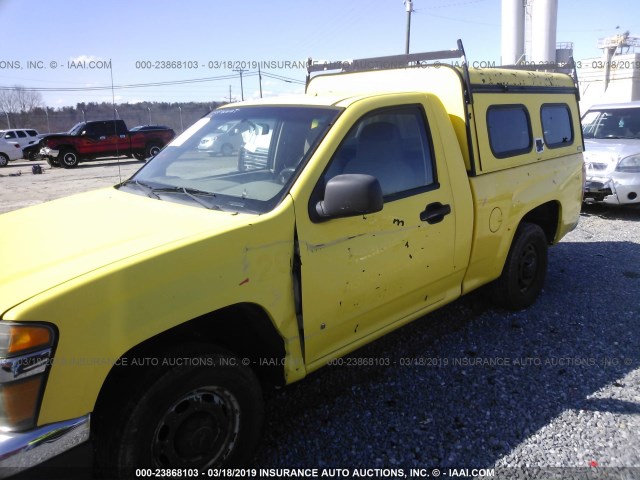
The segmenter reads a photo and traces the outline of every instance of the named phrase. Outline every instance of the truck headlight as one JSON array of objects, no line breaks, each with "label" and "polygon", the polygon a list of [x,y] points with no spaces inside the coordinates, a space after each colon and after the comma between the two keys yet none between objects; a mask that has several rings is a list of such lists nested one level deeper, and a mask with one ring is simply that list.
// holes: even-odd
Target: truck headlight
[{"label": "truck headlight", "polygon": [[640,173],[640,154],[636,154],[628,157],[623,158],[618,164],[616,168],[616,172],[635,173]]},{"label": "truck headlight", "polygon": [[0,322],[0,431],[18,431],[27,430],[35,426],[37,416],[44,389],[46,376],[51,364],[53,349],[56,342],[56,332],[50,325],[42,324]]}]

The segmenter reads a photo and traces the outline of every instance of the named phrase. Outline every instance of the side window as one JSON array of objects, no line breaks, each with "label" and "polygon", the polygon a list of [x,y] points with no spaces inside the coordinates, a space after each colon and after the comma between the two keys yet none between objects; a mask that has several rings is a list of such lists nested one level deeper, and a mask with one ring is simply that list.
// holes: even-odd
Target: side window
[{"label": "side window", "polygon": [[335,176],[342,174],[367,174],[376,177],[381,184],[383,196],[406,196],[401,193],[435,184],[435,174],[432,150],[427,131],[424,111],[418,105],[381,110],[368,114],[360,119],[350,130],[334,155],[324,177],[325,183]]},{"label": "side window", "polygon": [[[92,137],[97,138],[109,135],[107,131],[107,122],[95,122],[87,124],[86,129],[86,135]],[[113,127],[110,133],[113,134]]]},{"label": "side window", "polygon": [[15,132],[11,131],[7,132],[6,132],[4,136],[5,139],[15,139],[16,137],[16,136]]},{"label": "side window", "polygon": [[21,138],[26,138],[27,136],[27,134],[23,131],[17,130],[19,131],[16,131],[18,137]]},{"label": "side window", "polygon": [[569,108],[566,104],[546,104],[541,106],[541,120],[543,131],[543,135],[545,143],[548,147],[553,148],[565,146],[572,144],[574,139],[571,118],[571,114]]},{"label": "side window", "polygon": [[[105,127],[106,127],[105,131],[108,132],[106,135],[114,135],[114,131],[116,135],[126,135],[127,131],[125,123],[122,121],[116,121],[114,125],[114,122],[110,122],[106,123]],[[111,124],[111,128],[108,127],[109,123]]]},{"label": "side window", "polygon": [[513,156],[529,152],[533,145],[530,118],[525,106],[521,105],[501,105],[490,107],[487,111],[487,122],[490,145],[492,151],[495,157],[502,158]]},{"label": "side window", "polygon": [[34,137],[36,137],[38,134],[36,130],[26,130],[26,132],[29,136]]}]

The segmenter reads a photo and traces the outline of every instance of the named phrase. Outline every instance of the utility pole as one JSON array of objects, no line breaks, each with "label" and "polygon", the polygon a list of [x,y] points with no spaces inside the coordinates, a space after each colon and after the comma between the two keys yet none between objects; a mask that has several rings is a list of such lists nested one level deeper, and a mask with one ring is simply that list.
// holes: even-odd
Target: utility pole
[{"label": "utility pole", "polygon": [[258,63],[259,84],[260,96],[261,99],[263,97],[262,92],[262,80],[260,66]]},{"label": "utility pole", "polygon": [[409,54],[410,37],[411,19],[411,14],[413,10],[413,5],[412,0],[405,0],[404,2],[407,14],[406,38],[405,54]]},{"label": "utility pole", "polygon": [[243,102],[244,100],[243,87],[243,83],[242,76],[243,72],[248,71],[245,69],[234,69],[233,71],[239,72],[240,77],[241,89],[241,98]]},{"label": "utility pole", "polygon": [[232,103],[232,87],[233,86],[229,85],[229,103]]}]

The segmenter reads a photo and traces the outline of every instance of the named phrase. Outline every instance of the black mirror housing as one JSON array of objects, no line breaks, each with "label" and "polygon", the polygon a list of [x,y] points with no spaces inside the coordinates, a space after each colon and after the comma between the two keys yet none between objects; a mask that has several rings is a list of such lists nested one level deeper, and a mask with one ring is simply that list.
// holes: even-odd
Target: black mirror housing
[{"label": "black mirror housing", "polygon": [[325,190],[324,200],[316,203],[316,213],[322,218],[335,218],[361,215],[381,211],[383,207],[383,195],[379,181],[373,176],[361,174],[342,174],[334,177],[328,181]]}]

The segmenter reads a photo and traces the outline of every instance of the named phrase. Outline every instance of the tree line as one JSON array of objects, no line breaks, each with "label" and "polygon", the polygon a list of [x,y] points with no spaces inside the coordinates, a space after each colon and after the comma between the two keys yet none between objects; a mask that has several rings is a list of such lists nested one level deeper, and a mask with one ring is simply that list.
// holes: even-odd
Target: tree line
[{"label": "tree line", "polygon": [[106,102],[82,102],[72,106],[53,108],[46,106],[40,93],[18,86],[8,89],[0,89],[0,129],[11,128],[31,128],[43,133],[65,132],[78,122],[95,120],[116,119],[123,119],[129,128],[139,125],[165,125],[179,133],[203,116],[224,103],[218,102],[156,102],[122,103],[114,104]]}]

